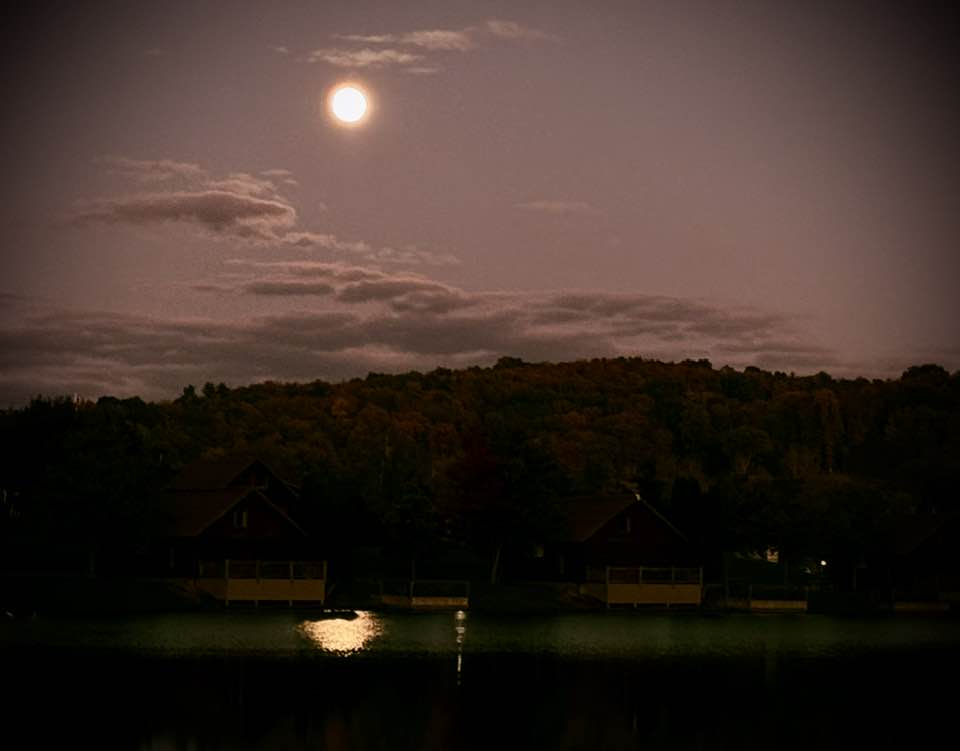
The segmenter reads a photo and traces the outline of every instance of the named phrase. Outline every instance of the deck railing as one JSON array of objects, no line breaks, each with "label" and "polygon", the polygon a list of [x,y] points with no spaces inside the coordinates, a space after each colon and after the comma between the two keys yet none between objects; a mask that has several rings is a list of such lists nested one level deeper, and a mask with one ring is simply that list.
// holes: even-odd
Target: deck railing
[{"label": "deck railing", "polygon": [[322,604],[325,599],[327,574],[325,561],[220,559],[199,561],[196,582],[197,588],[229,604],[244,601],[257,605],[261,602],[286,602],[290,605],[297,603],[314,602]]},{"label": "deck railing", "polygon": [[603,580],[588,582],[582,586],[583,593],[598,598],[607,605],[665,605],[699,605],[702,597],[702,569],[689,567],[604,567]]},{"label": "deck railing", "polygon": [[380,600],[382,604],[398,607],[423,608],[450,608],[463,609],[469,606],[470,584],[468,580],[455,580],[417,579],[415,580],[381,580],[380,585]]}]

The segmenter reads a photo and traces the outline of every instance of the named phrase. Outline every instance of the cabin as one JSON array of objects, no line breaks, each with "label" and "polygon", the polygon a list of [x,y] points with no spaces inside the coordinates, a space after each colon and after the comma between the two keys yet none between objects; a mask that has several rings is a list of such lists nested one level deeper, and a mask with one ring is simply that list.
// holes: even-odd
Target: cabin
[{"label": "cabin", "polygon": [[260,460],[252,457],[231,456],[198,461],[186,467],[175,480],[166,495],[164,512],[158,537],[167,557],[165,576],[189,580],[198,593],[205,593],[227,605],[252,604],[322,605],[326,599],[327,561],[315,559],[307,533],[292,516],[298,497],[296,488],[282,480]]},{"label": "cabin", "polygon": [[636,494],[625,493],[620,495],[579,497],[570,500],[567,535],[559,548],[562,576],[579,582],[581,594],[597,599],[607,606],[699,606],[702,598],[703,571],[698,552],[686,537],[656,509]]}]

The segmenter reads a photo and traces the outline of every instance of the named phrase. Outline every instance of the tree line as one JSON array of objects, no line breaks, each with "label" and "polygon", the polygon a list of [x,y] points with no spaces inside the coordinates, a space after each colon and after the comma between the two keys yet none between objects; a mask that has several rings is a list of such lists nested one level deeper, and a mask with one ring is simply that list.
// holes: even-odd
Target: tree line
[{"label": "tree line", "polygon": [[32,539],[93,539],[105,535],[147,539],[162,508],[162,490],[185,465],[198,458],[237,453],[254,455],[300,487],[298,515],[320,540],[423,548],[442,544],[481,548],[563,536],[567,498],[637,491],[701,545],[713,550],[759,550],[774,546],[789,556],[857,557],[877,529],[902,515],[960,510],[960,376],[935,365],[915,366],[893,380],[840,380],[823,373],[812,376],[714,367],[706,360],[669,363],[630,358],[534,364],[503,357],[494,367],[373,375],[341,383],[265,383],[237,388],[211,384],[186,388],[175,400],[156,402],[105,397],[93,402],[46,396],[0,414],[3,535]]}]

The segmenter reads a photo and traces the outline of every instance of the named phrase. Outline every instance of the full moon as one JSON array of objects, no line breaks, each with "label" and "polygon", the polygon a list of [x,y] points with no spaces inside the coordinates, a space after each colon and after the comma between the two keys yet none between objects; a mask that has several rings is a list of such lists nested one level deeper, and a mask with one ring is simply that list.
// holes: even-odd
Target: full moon
[{"label": "full moon", "polygon": [[343,123],[350,124],[357,124],[364,118],[368,110],[367,94],[355,85],[342,85],[334,89],[330,97],[330,108],[334,116]]}]

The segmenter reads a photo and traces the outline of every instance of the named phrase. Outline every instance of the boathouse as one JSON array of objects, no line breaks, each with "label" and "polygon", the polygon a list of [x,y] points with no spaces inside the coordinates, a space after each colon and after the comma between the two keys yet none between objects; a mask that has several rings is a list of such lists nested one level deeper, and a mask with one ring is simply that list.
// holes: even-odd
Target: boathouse
[{"label": "boathouse", "polygon": [[294,486],[282,480],[259,459],[239,455],[198,461],[185,468],[176,479],[166,495],[161,537],[167,556],[167,576],[189,580],[197,591],[211,596],[227,605],[272,603],[293,605],[323,604],[326,592],[326,561],[317,559],[307,533],[292,516],[299,494]]},{"label": "boathouse", "polygon": [[581,593],[599,600],[607,606],[699,606],[702,596],[703,568],[696,548],[665,516],[636,494],[625,493],[620,495],[576,497],[570,500],[566,540],[560,546],[562,574],[565,579],[579,582]]}]

